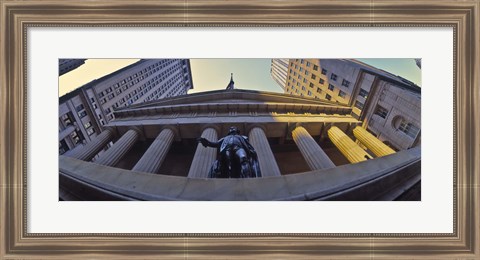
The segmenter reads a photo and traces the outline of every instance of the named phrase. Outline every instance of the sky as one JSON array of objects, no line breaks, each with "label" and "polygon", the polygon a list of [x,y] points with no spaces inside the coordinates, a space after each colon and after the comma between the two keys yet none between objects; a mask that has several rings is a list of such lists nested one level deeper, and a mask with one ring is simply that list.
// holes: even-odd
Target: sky
[{"label": "sky", "polygon": [[[257,90],[283,93],[283,91],[270,76],[271,59],[190,59],[194,89],[190,90],[188,94],[212,90],[225,89],[229,82],[231,73],[233,73],[235,88]],[[59,97],[93,80],[101,77],[138,61],[140,59],[87,59],[83,65],[78,68],[59,77]],[[400,58],[387,58],[383,59],[357,59],[365,63],[378,68],[403,77],[421,86],[421,71],[416,65],[414,59]]]},{"label": "sky", "polygon": [[101,78],[101,77],[111,73],[138,61],[140,59],[87,59],[84,64],[77,68],[59,77],[59,97],[95,79]]}]

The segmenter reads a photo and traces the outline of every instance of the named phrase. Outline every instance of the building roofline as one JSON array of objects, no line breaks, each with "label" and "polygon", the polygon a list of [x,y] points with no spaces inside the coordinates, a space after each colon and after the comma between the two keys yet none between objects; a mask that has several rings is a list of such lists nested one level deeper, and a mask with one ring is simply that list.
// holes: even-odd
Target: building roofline
[{"label": "building roofline", "polygon": [[75,96],[83,90],[89,89],[90,88],[97,84],[123,72],[140,64],[146,61],[148,61],[144,59],[142,59],[138,61],[120,69],[96,79],[93,80],[65,94],[60,97],[59,98],[59,102],[61,103],[65,102]]},{"label": "building roofline", "polygon": [[312,98],[304,97],[282,93],[261,91],[255,90],[240,89],[236,89],[230,90],[222,89],[220,90],[216,90],[201,92],[190,94],[171,97],[166,98],[142,103],[116,109],[116,111],[120,111],[128,109],[137,108],[141,108],[146,106],[157,105],[170,105],[176,103],[176,101],[185,101],[185,99],[189,100],[202,97],[208,95],[221,95],[225,94],[232,95],[238,94],[238,96],[242,96],[239,94],[247,94],[260,95],[274,97],[278,97],[307,104],[328,105],[342,106],[349,107],[338,103],[325,100],[321,100]]},{"label": "building roofline", "polygon": [[397,75],[395,75],[389,72],[375,67],[355,59],[343,59],[357,64],[360,66],[365,67],[367,68],[359,68],[365,71],[369,72],[379,77],[383,80],[398,85],[416,93],[421,93],[421,87],[410,81],[409,80]]}]

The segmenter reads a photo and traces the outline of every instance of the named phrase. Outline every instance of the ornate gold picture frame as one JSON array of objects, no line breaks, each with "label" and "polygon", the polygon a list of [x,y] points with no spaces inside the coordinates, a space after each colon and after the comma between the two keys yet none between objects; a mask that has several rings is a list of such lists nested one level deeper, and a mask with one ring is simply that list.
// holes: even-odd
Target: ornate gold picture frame
[{"label": "ornate gold picture frame", "polygon": [[[401,258],[462,258],[475,259],[480,257],[479,195],[480,105],[479,77],[480,59],[480,4],[478,0],[455,1],[451,0],[441,1],[249,1],[137,1],[133,3],[129,1],[24,1],[0,0],[0,24],[1,28],[0,69],[0,123],[0,188],[0,259],[60,258],[64,259],[85,258],[116,258],[157,259],[235,258],[239,259],[252,258],[378,258],[382,259]],[[452,27],[454,32],[454,130],[454,229],[452,233],[432,234],[393,234],[375,233],[353,234],[205,234],[196,233],[154,234],[91,234],[27,233],[27,142],[27,79],[26,30],[30,27],[48,27],[144,27],[148,26],[169,27],[242,27],[246,26],[333,27]]]}]

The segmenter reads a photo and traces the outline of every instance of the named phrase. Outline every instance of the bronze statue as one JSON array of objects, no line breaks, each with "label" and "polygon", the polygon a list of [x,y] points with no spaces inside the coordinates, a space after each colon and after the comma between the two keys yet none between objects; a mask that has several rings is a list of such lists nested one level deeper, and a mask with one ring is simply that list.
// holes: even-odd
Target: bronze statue
[{"label": "bronze statue", "polygon": [[213,164],[210,170],[209,177],[212,178],[242,178],[261,177],[260,167],[259,167],[257,155],[253,147],[249,142],[247,136],[242,136],[236,127],[230,127],[228,135],[216,142],[212,142],[204,138],[197,138],[197,141],[205,147],[214,147],[218,149],[219,157]]}]

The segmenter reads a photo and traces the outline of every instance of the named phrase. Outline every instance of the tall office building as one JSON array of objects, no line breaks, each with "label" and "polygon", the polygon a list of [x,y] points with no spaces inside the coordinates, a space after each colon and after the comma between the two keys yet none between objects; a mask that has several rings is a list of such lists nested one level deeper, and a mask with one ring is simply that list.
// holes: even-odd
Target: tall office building
[{"label": "tall office building", "polygon": [[84,64],[86,59],[60,59],[59,62],[59,74],[60,76],[73,70]]},{"label": "tall office building", "polygon": [[289,64],[289,59],[272,59],[271,62],[271,75],[273,79],[281,88],[285,90],[285,87],[287,83],[288,68]]},{"label": "tall office building", "polygon": [[84,85],[69,93],[59,98],[59,154],[70,153],[76,148],[83,146],[102,132],[105,125],[115,118],[114,111],[119,108],[164,98],[182,95],[186,94],[193,86],[189,60],[183,59],[153,59],[149,60],[142,60]]},{"label": "tall office building", "polygon": [[[103,132],[88,144],[75,152],[66,156],[60,156],[60,198],[64,200],[297,200],[419,200],[421,153],[420,147],[396,152],[365,130],[362,121],[355,117],[350,106],[326,100],[304,98],[294,95],[235,89],[233,88],[172,97],[124,107],[114,111],[115,120],[110,121]],[[241,179],[226,179],[208,178],[208,173],[217,156],[217,149],[201,145],[195,140],[200,136],[214,142],[227,135],[231,126],[237,127],[255,149],[262,177]],[[106,148],[101,155],[97,154]]]},{"label": "tall office building", "polygon": [[332,101],[336,103],[352,107],[352,115],[363,122],[368,130],[378,138],[397,150],[401,150],[420,145],[421,90],[417,85],[403,78],[355,60],[339,59],[289,59],[285,93],[318,99]]},{"label": "tall office building", "polygon": [[421,59],[414,59],[417,66],[418,67],[421,69]]}]

